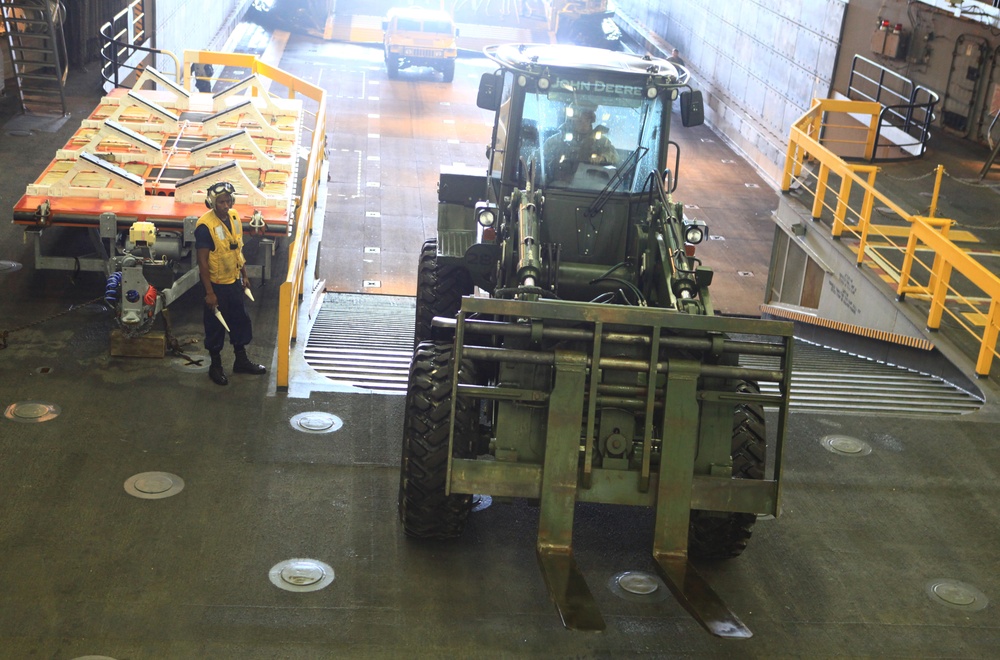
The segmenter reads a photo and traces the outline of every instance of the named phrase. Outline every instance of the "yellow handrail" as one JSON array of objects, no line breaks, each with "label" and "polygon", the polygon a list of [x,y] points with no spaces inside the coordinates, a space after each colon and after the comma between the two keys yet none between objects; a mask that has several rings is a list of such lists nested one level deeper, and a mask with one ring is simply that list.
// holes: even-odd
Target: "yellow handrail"
[{"label": "yellow handrail", "polygon": [[[847,230],[860,240],[857,258],[858,265],[864,264],[866,255],[872,255],[877,265],[883,268],[890,262],[879,251],[903,253],[903,266],[899,271],[896,292],[901,301],[909,293],[927,296],[931,300],[926,326],[932,330],[939,330],[943,314],[947,313],[980,343],[975,371],[978,376],[988,376],[994,355],[998,355],[996,345],[1000,329],[1000,277],[990,271],[950,240],[947,233],[954,220],[935,217],[944,168],[938,165],[930,209],[928,216],[912,215],[875,187],[878,167],[848,163],[830,149],[829,144],[858,144],[850,140],[821,140],[823,129],[834,126],[842,130],[851,130],[849,126],[828,122],[830,114],[851,114],[863,123],[854,129],[866,133],[864,157],[869,160],[874,153],[876,128],[882,106],[878,103],[828,99],[814,99],[812,107],[793,124],[781,184],[783,192],[789,191],[794,180],[813,193],[811,216],[818,221],[825,207],[833,214],[832,237],[839,238]],[[984,317],[969,297],[951,287],[950,280],[953,270],[960,273],[986,297],[990,306],[982,333],[978,333],[967,319]],[[876,200],[907,223],[905,246],[896,243],[887,232],[888,227],[873,224],[871,218]],[[860,210],[850,208],[850,195],[855,185],[863,189],[863,201]],[[919,264],[927,275],[927,284],[918,283],[913,274],[913,264]],[[917,256],[920,246],[933,253],[933,263],[927,264]],[[872,231],[889,244],[885,249],[874,246],[870,238]],[[816,173],[805,172],[804,163],[809,158],[817,163]],[[840,178],[840,185],[833,190],[829,180],[831,174]],[[826,204],[827,193],[832,191],[837,203],[831,207]],[[965,310],[966,318],[962,318],[962,311],[950,309],[946,302]],[[815,178],[815,187],[810,189],[807,174]],[[847,221],[849,211],[857,226],[851,227]]]},{"label": "yellow handrail", "polygon": [[[278,365],[276,374],[278,390],[287,390],[289,383],[289,366],[292,343],[296,339],[299,304],[303,291],[305,267],[308,260],[308,243],[311,235],[320,184],[320,177],[325,156],[326,134],[326,92],[321,88],[258,59],[253,55],[186,50],[184,72],[188,72],[192,63],[201,63],[242,68],[285,86],[288,91],[288,98],[304,97],[316,103],[315,113],[306,113],[313,117],[312,125],[303,127],[312,132],[306,169],[301,185],[301,192],[294,213],[294,233],[288,252],[288,267],[286,276],[279,288],[279,300],[277,350]],[[189,89],[192,82],[188,79]]]}]

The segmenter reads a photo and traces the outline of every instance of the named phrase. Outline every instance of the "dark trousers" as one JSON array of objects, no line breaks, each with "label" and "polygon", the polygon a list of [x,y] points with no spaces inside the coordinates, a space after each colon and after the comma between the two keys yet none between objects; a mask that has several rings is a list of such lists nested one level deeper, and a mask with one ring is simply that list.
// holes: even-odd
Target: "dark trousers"
[{"label": "dark trousers", "polygon": [[[212,284],[218,301],[218,308],[230,329],[230,343],[235,347],[244,347],[252,341],[252,330],[251,321],[245,309],[244,300],[245,296],[242,283],[238,281],[229,285]],[[211,353],[220,353],[225,343],[225,329],[216,317],[213,309],[205,305],[203,316],[205,331],[205,348]]]}]

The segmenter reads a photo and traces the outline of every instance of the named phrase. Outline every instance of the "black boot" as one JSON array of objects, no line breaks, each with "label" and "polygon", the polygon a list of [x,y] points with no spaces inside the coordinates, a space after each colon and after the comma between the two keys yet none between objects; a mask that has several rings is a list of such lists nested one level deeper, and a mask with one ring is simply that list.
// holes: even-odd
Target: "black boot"
[{"label": "black boot", "polygon": [[211,353],[211,362],[209,370],[209,378],[215,383],[219,385],[228,385],[228,379],[224,371],[221,361],[221,355],[218,353]]},{"label": "black boot", "polygon": [[256,364],[249,359],[246,353],[245,347],[235,347],[235,358],[233,368],[233,373],[243,373],[255,375],[261,375],[266,373],[266,367],[260,364]]}]

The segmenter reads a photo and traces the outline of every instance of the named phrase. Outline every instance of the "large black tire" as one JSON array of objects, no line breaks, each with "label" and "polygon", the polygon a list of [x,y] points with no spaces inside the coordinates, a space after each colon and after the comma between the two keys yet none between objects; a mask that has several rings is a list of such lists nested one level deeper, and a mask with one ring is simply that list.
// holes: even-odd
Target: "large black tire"
[{"label": "large black tire", "polygon": [[[689,533],[689,555],[694,558],[706,560],[721,560],[737,557],[746,549],[756,518],[755,514],[743,513],[733,513],[692,510]],[[733,478],[763,479],[766,459],[766,439],[765,420],[762,407],[756,404],[740,404],[735,407],[733,421],[732,442]],[[742,380],[736,387],[736,391],[758,393],[759,389],[756,383]]]},{"label": "large black tire", "polygon": [[[444,495],[447,470],[454,348],[449,342],[423,342],[417,348],[411,362],[406,404],[398,508],[404,532],[411,537],[444,539],[457,537],[462,533],[471,505],[471,496],[467,494]],[[457,400],[454,456],[460,458],[468,458],[474,455],[473,445],[478,435],[478,402],[461,397]],[[465,361],[459,374],[460,383],[467,384],[475,381],[472,363]]]},{"label": "large black tire", "polygon": [[465,268],[439,264],[437,256],[437,238],[424,242],[418,266],[414,340],[414,346],[434,338],[432,321],[435,316],[455,317],[461,306],[461,296],[472,295],[474,288],[470,274]]},{"label": "large black tire", "polygon": [[441,70],[443,75],[443,82],[448,83],[453,82],[455,70],[455,60],[448,60],[443,66]]},{"label": "large black tire", "polygon": [[399,65],[399,60],[395,55],[386,54],[385,59],[387,70],[387,74],[390,79],[394,79],[398,77]]}]

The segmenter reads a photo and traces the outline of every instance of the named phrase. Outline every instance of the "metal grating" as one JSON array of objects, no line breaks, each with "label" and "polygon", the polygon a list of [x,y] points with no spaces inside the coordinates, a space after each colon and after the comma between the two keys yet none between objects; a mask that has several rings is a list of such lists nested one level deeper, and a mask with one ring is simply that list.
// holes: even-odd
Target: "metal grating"
[{"label": "metal grating", "polygon": [[415,303],[413,298],[405,297],[329,293],[325,297],[309,335],[304,357],[307,363],[320,374],[337,383],[380,392],[403,394],[406,390],[409,366],[413,351]]},{"label": "metal grating", "polygon": [[[907,415],[957,415],[978,411],[984,403],[982,399],[936,376],[922,373],[802,341],[795,340],[791,387],[791,410],[803,412],[843,413],[858,414],[873,413]],[[777,359],[742,356],[740,365],[777,369]],[[761,391],[777,394],[777,386],[761,383]]]},{"label": "metal grating", "polygon": [[[792,411],[857,414],[872,413],[910,415],[958,415],[976,411],[984,404],[981,398],[938,377],[883,363],[796,339],[791,390]],[[342,384],[385,393],[405,394],[413,349],[415,301],[409,297],[330,293],[326,295],[310,334],[305,353],[306,362],[326,378]],[[777,358],[742,356],[741,365],[772,369],[778,369]],[[777,386],[761,383],[762,391],[777,394]]]}]

